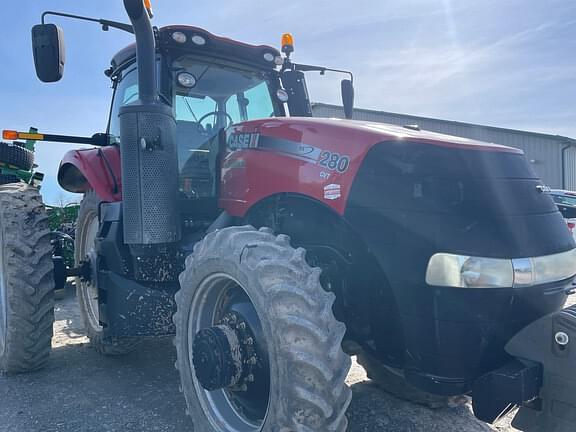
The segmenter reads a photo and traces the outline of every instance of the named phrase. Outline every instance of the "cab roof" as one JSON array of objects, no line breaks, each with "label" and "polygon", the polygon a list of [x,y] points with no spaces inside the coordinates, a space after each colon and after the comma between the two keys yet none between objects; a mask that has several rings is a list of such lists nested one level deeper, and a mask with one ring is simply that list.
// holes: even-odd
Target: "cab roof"
[{"label": "cab roof", "polygon": [[[215,35],[201,28],[183,25],[170,25],[157,30],[157,48],[161,50],[172,50],[178,52],[205,55],[226,60],[231,60],[265,69],[273,70],[276,66],[275,60],[281,54],[276,48],[266,45],[254,45]],[[135,42],[120,51],[112,58],[111,64],[113,71],[134,60],[136,55],[136,47]],[[182,43],[174,41],[173,35],[176,31],[186,35],[186,41]],[[199,35],[206,42],[202,45],[196,44],[192,39],[196,36],[195,41]]]}]

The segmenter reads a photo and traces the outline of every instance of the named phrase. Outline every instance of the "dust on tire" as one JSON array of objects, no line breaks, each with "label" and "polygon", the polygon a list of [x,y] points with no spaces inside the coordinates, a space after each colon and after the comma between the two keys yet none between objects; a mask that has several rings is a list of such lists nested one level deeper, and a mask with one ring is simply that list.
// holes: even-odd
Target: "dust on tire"
[{"label": "dust on tire", "polygon": [[189,313],[195,292],[206,277],[223,272],[241,283],[249,295],[260,318],[268,350],[271,383],[268,410],[260,430],[268,432],[304,430],[334,432],[344,432],[348,426],[345,412],[351,400],[351,392],[344,382],[352,361],[340,348],[346,327],[334,318],[332,307],[335,296],[323,290],[319,282],[320,269],[311,267],[305,262],[305,250],[292,248],[286,235],[274,236],[267,227],[256,231],[252,226],[226,228],[209,234],[195,246],[193,254],[187,258],[185,271],[180,276],[181,290],[176,294],[177,312],[174,317],[176,328],[177,367],[190,414],[198,432],[213,432],[221,430],[223,425],[207,419],[196,391],[193,367],[190,363],[188,330]]},{"label": "dust on tire", "polygon": [[32,371],[43,367],[49,358],[54,319],[53,278],[52,248],[50,242],[50,231],[48,225],[48,218],[38,190],[31,186],[21,183],[0,186],[0,250],[2,254],[0,274],[4,288],[4,297],[1,303],[0,319],[4,318],[0,328],[4,336],[0,342],[0,372],[11,374]]}]

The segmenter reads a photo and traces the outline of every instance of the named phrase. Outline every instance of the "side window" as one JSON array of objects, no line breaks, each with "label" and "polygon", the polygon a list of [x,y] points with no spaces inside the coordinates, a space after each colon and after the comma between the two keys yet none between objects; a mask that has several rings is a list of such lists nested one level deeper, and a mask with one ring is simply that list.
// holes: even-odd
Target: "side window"
[{"label": "side window", "polygon": [[134,68],[123,73],[121,79],[117,84],[117,86],[112,104],[111,114],[109,128],[109,133],[112,137],[112,141],[118,143],[120,136],[120,128],[118,116],[120,107],[134,102],[138,100],[138,89],[136,68]]}]

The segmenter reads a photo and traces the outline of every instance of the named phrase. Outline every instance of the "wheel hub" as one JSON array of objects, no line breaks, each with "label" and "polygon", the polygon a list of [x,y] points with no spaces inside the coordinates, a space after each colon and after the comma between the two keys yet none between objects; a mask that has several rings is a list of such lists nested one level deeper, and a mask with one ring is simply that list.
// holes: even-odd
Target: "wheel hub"
[{"label": "wheel hub", "polygon": [[204,389],[211,391],[230,387],[241,391],[246,391],[248,383],[254,382],[253,368],[258,361],[254,347],[254,338],[250,328],[240,314],[230,311],[217,325],[197,331],[193,343],[193,363],[197,379]]}]

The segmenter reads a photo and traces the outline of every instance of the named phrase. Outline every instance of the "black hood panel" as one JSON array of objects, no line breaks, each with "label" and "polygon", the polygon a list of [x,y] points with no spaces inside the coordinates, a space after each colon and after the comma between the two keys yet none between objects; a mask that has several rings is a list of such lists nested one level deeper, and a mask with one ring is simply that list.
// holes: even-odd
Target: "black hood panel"
[{"label": "black hood panel", "polygon": [[[563,218],[549,195],[540,191],[541,183],[522,154],[435,147],[409,142],[395,142],[376,145],[367,155],[353,184],[347,205],[346,217],[365,239],[387,237],[385,243],[401,253],[402,249],[410,247],[410,255],[423,258],[437,252],[448,252],[476,256],[512,258],[547,255],[571,249],[575,246]],[[374,236],[375,227],[380,226],[378,235]]]}]

